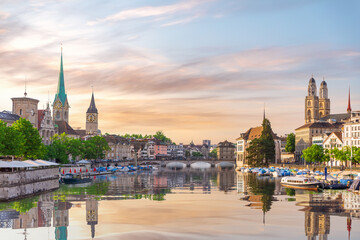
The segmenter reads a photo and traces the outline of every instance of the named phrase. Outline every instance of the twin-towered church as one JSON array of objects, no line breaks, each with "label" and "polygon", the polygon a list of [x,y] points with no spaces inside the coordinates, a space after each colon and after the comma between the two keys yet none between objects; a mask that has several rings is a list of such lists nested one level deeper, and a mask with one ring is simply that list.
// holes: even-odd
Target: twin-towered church
[{"label": "twin-towered church", "polygon": [[[69,124],[69,109],[70,107],[65,89],[62,50],[61,55],[60,70],[57,90],[52,107],[53,107],[52,115],[49,102],[46,109],[38,110],[38,104],[39,100],[27,97],[26,90],[24,96],[25,97],[12,98],[13,105],[12,110],[12,115],[18,118],[27,118],[33,125],[33,126],[39,130],[40,135],[43,139],[43,143],[47,145],[51,143],[51,138],[55,133],[59,134],[66,133],[69,137],[76,138],[84,138],[88,136],[98,135],[101,134],[98,128],[98,111],[95,104],[94,93],[92,93],[90,105],[86,113],[86,130],[76,129],[74,130]],[[12,122],[8,122],[10,125]]]}]

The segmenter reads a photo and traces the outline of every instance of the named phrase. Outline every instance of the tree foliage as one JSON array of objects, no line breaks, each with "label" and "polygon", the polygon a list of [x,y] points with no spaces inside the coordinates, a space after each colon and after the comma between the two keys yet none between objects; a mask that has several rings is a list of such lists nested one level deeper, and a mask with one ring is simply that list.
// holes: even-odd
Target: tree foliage
[{"label": "tree foliage", "polygon": [[217,158],[217,154],[218,150],[219,149],[215,148],[209,153],[209,157],[212,158]]},{"label": "tree foliage", "polygon": [[273,133],[271,127],[270,121],[269,120],[265,118],[262,125],[263,129],[260,138],[257,138],[251,141],[248,148],[247,149],[247,156],[248,164],[251,166],[255,167],[264,166],[268,166],[270,162],[274,162],[275,160],[275,145],[273,137]]},{"label": "tree foliage", "polygon": [[287,137],[286,141],[285,150],[287,152],[294,153],[295,151],[295,135],[294,133],[290,133]]},{"label": "tree foliage", "polygon": [[23,157],[27,158],[34,159],[38,158],[43,155],[42,140],[38,131],[29,121],[23,118],[21,118],[15,122],[11,127],[22,135],[25,141],[24,142],[23,149],[21,155]]},{"label": "tree foliage", "polygon": [[321,146],[314,144],[304,150],[303,151],[302,158],[304,158],[306,162],[319,163],[326,161],[327,158],[326,157],[323,149]]}]

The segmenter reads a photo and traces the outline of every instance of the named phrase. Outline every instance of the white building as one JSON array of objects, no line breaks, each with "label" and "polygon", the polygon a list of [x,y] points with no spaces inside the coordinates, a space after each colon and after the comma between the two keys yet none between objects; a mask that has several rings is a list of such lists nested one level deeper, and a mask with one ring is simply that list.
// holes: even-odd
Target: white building
[{"label": "white building", "polygon": [[183,144],[181,143],[178,145],[169,144],[167,147],[167,153],[170,157],[171,158],[176,159],[180,159],[185,157],[184,148]]},{"label": "white building", "polygon": [[360,147],[360,111],[356,111],[351,113],[351,118],[349,123],[344,124],[342,136],[343,142],[343,146],[356,147]]}]

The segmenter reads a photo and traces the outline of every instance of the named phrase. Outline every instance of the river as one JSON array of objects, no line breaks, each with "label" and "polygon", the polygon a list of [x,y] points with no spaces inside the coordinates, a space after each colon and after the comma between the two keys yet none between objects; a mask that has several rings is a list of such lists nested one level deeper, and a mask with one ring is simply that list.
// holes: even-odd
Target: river
[{"label": "river", "polygon": [[25,239],[29,240],[52,239],[102,239],[106,240],[127,239],[278,239],[360,239],[360,195],[344,191],[327,191],[320,193],[285,189],[280,186],[280,180],[268,177],[257,177],[251,174],[238,173],[232,170],[220,171],[213,170],[203,171],[193,171],[187,169],[179,171],[164,170],[152,173],[122,173],[94,178],[92,183],[81,185],[62,185],[58,190],[37,196],[8,203],[0,203],[0,240],[9,240]]}]

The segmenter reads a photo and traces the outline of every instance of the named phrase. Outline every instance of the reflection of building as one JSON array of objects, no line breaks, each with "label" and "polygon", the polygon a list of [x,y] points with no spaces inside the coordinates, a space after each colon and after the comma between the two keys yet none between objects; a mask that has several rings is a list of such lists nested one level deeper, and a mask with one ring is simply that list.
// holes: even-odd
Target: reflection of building
[{"label": "reflection of building", "polygon": [[235,174],[233,170],[221,170],[223,171],[218,171],[217,176],[217,180],[218,186],[220,191],[224,191],[226,192],[230,190],[235,184]]},{"label": "reflection of building", "polygon": [[54,226],[55,228],[55,239],[58,240],[67,240],[67,234],[68,236],[67,229],[68,225],[69,227],[69,209],[71,208],[72,204],[68,202],[56,202],[54,208],[53,228]]},{"label": "reflection of building", "polygon": [[0,211],[0,228],[12,228],[13,226],[13,220],[19,218],[19,212],[14,210],[6,210],[4,211]]},{"label": "reflection of building", "polygon": [[322,214],[317,212],[305,211],[305,234],[309,240],[315,240],[317,235],[319,235],[319,240],[326,240],[327,236],[330,232],[330,216],[327,214]]},{"label": "reflection of building", "polygon": [[91,197],[86,200],[86,217],[87,225],[90,225],[91,227],[91,237],[94,238],[95,236],[95,225],[99,224],[98,223],[98,201]]}]

